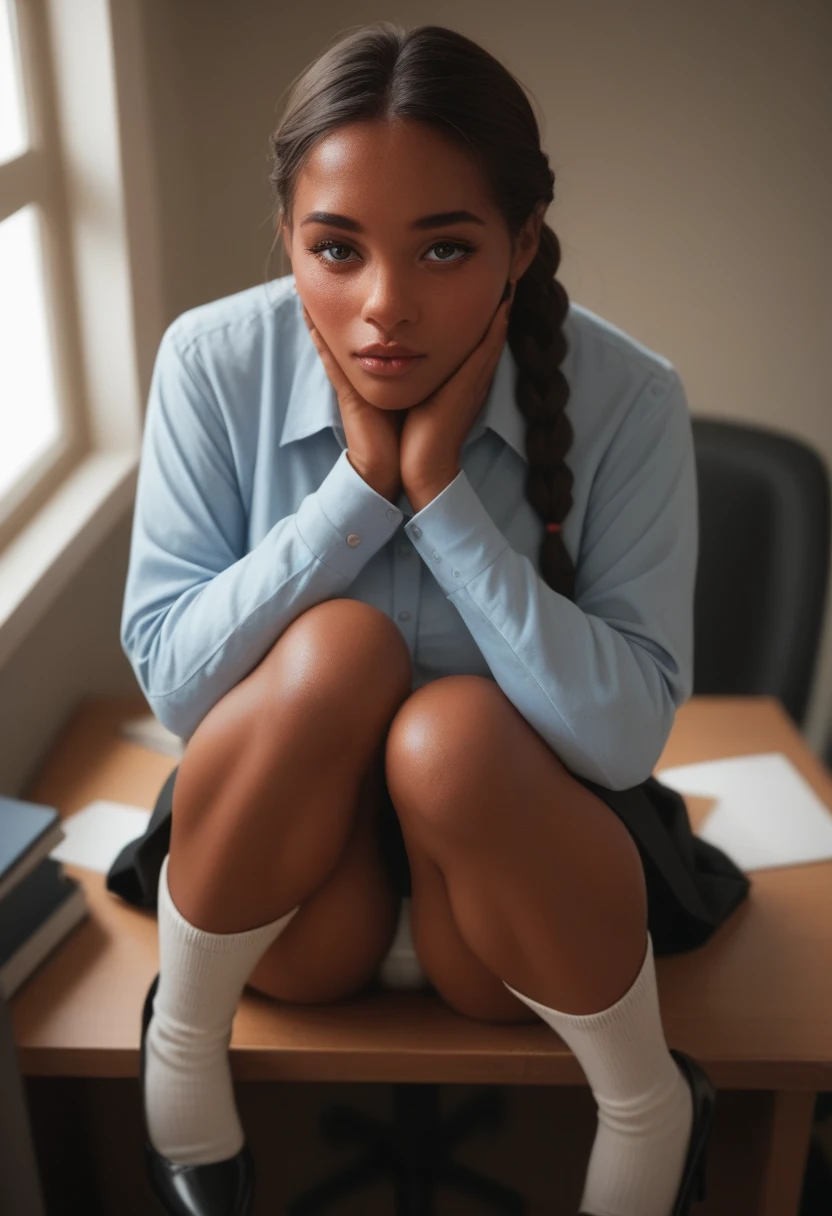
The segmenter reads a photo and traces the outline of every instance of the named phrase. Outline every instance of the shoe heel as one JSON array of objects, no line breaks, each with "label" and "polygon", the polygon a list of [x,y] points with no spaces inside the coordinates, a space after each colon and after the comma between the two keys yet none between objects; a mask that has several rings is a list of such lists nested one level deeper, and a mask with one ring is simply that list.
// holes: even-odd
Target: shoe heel
[{"label": "shoe heel", "polygon": [[706,1196],[705,1156],[703,1156],[700,1161],[697,1171],[695,1195],[698,1202],[705,1202]]}]

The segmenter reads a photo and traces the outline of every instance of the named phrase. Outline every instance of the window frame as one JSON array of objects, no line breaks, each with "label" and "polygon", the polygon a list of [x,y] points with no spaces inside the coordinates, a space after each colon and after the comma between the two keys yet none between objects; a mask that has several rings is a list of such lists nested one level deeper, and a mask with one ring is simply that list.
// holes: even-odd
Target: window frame
[{"label": "window frame", "polygon": [[16,0],[22,54],[38,56],[48,76],[39,120],[57,150],[48,167],[61,179],[44,183],[53,193],[59,256],[66,259],[65,293],[55,297],[55,307],[69,317],[54,353],[57,376],[66,376],[64,391],[76,441],[30,488],[0,532],[0,670],[113,531],[128,517],[134,505],[145,410],[155,356],[169,318],[165,308],[157,159],[153,138],[143,0]]},{"label": "window frame", "polygon": [[35,515],[91,447],[88,417],[83,408],[83,386],[74,274],[48,26],[42,0],[2,0],[9,5],[17,32],[26,119],[30,136],[28,148],[0,166],[0,222],[30,203],[38,210],[46,315],[54,368],[59,434],[0,499],[0,552]]}]

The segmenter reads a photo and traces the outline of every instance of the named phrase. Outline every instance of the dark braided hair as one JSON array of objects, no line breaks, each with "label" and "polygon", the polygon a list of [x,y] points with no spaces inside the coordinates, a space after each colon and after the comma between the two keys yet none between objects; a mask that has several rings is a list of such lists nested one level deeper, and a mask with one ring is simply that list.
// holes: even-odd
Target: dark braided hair
[{"label": "dark braided hair", "polygon": [[[297,177],[312,146],[338,126],[360,120],[407,118],[423,122],[461,144],[479,165],[495,205],[514,239],[537,207],[544,211],[554,197],[554,174],[541,147],[538,122],[522,86],[498,60],[473,41],[453,30],[432,24],[409,30],[384,20],[341,36],[293,82],[281,123],[270,139],[272,169],[269,179],[276,195],[278,220],[290,215]],[[568,294],[556,278],[562,251],[554,231],[543,222],[537,255],[516,285],[506,337],[517,366],[515,400],[526,422],[527,498],[544,525],[539,554],[539,569],[548,586],[574,600],[575,570],[559,529],[572,507],[572,473],[564,461],[574,438],[566,410],[570,387],[560,368],[569,348],[562,328],[569,309]]]}]

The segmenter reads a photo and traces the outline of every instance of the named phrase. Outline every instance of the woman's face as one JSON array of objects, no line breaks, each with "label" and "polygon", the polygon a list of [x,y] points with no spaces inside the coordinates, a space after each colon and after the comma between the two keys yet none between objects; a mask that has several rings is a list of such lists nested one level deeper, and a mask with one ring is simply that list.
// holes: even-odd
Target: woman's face
[{"label": "woman's face", "polygon": [[[542,213],[529,222],[515,250],[502,217],[489,201],[479,171],[463,152],[422,123],[399,120],[351,123],[332,132],[314,147],[298,177],[293,207],[291,233],[284,227],[284,240],[301,300],[340,367],[363,398],[380,409],[401,410],[419,403],[446,381],[481,341],[496,311],[507,280],[517,281],[535,256]],[[401,342],[424,357],[414,360],[404,375],[384,376],[364,369],[355,352],[371,343]],[[447,218],[414,227],[416,221],[443,215]],[[330,212],[329,222],[313,215]]]}]

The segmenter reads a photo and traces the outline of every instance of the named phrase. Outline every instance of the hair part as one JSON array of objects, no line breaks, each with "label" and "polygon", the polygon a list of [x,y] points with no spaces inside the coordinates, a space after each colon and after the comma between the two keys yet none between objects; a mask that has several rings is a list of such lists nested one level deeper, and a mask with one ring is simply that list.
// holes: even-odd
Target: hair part
[{"label": "hair part", "polygon": [[[459,32],[433,24],[408,30],[385,20],[348,33],[318,56],[294,82],[279,126],[270,137],[271,167],[269,178],[276,199],[277,236],[291,215],[298,176],[314,145],[337,128],[355,121],[406,118],[422,122],[459,144],[478,163],[492,201],[515,241],[534,210],[553,201],[555,175],[541,146],[539,126],[523,87],[494,56]],[[536,256],[517,282],[506,337],[516,364],[515,401],[526,422],[526,497],[543,524],[562,524],[572,507],[572,473],[565,461],[574,436],[566,411],[570,387],[560,368],[569,348],[563,329],[569,306],[568,294],[556,278],[562,251],[554,231],[543,222]],[[539,554],[539,569],[546,584],[574,600],[575,568],[559,531],[543,528]]]}]

